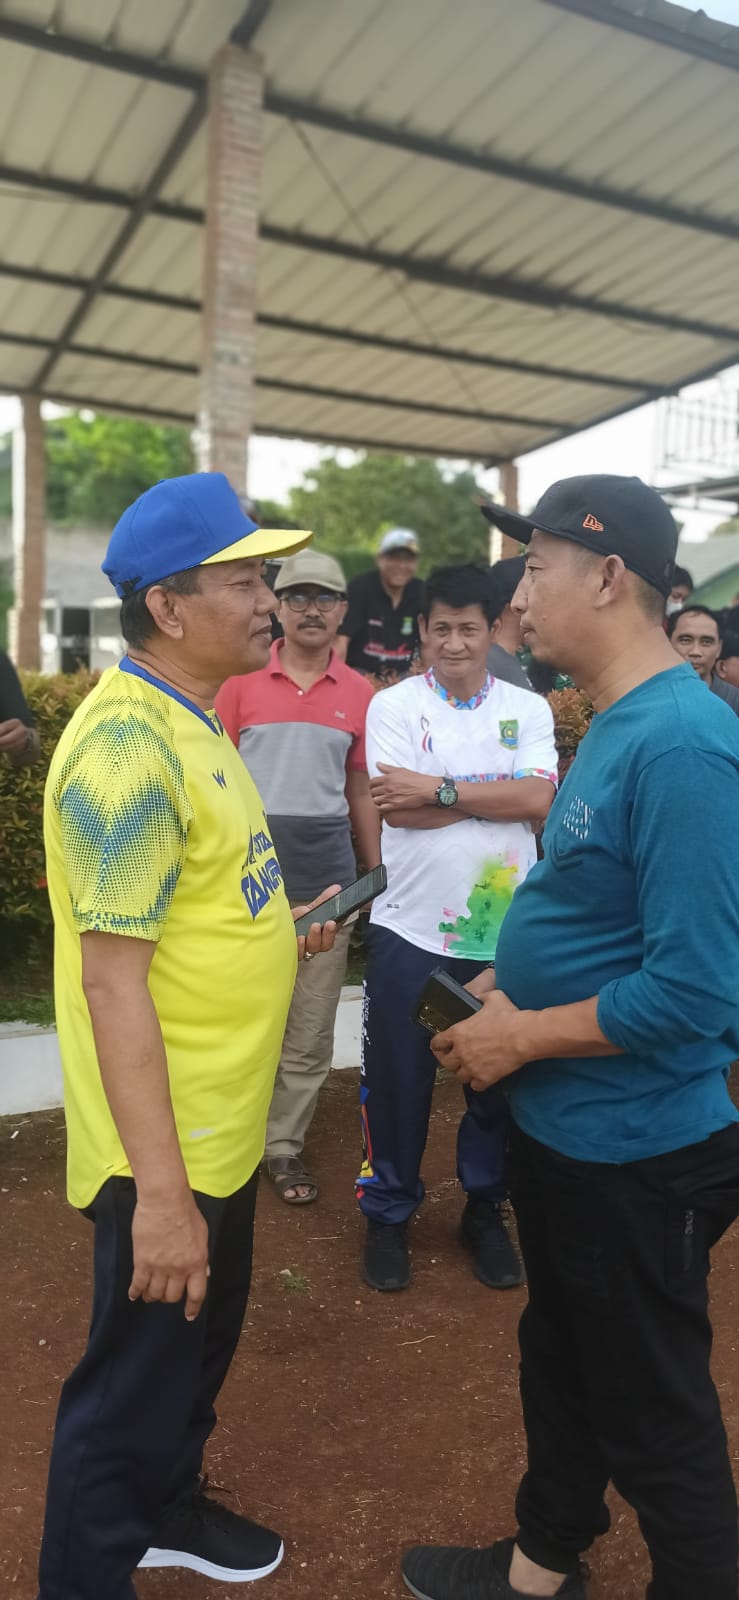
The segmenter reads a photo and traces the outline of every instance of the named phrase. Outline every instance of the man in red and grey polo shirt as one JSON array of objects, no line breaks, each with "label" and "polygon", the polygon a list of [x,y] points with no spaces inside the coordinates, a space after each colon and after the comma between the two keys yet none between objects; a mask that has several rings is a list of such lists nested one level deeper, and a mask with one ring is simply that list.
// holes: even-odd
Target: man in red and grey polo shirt
[{"label": "man in red and grey polo shirt", "polygon": [[[339,659],[333,645],[346,610],[344,575],[336,559],[307,549],[284,561],[274,585],[284,637],[273,644],[269,666],[255,673],[226,681],[215,703],[225,728],[238,748],[262,796],[289,898],[294,905],[314,899],[327,883],[348,884],[357,875],[351,833],[364,869],[380,862],[378,814],[369,792],[364,743],[365,714],[373,695],[369,683]],[[301,966],[291,1005],[267,1128],[266,1169],[281,1197],[289,1204],[304,1204],[317,1198],[317,1183],[304,1168],[302,1150],[319,1091],[331,1064],[335,1016],[346,966],[350,933],[346,926],[338,930],[334,949],[319,962]]]}]

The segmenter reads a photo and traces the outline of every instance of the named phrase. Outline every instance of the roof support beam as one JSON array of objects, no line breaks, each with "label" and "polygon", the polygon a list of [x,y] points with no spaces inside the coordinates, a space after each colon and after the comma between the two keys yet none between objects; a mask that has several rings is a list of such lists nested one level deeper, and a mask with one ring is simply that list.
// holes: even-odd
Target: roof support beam
[{"label": "roof support beam", "polygon": [[294,318],[277,316],[262,312],[257,316],[260,326],[301,336],[308,336],[323,340],[352,344],[365,348],[385,350],[389,353],[433,359],[452,364],[469,365],[478,369],[507,371],[565,382],[588,384],[632,393],[639,392],[646,399],[663,393],[659,386],[646,383],[643,378],[632,379],[579,369],[573,369],[511,358],[496,357],[457,347],[430,345],[384,335],[330,325],[312,323]]},{"label": "roof support beam", "polygon": [[[134,352],[96,346],[74,342],[67,346],[67,354],[118,364],[124,364],[159,373],[186,376],[197,376],[200,370],[198,364],[175,360],[165,357],[146,356]],[[42,336],[0,330],[0,345],[48,351],[53,345],[53,340]]]},{"label": "roof support beam", "polygon": [[36,376],[35,387],[43,390],[58,360],[86,317],[109,275],[113,272],[148,213],[159,190],[190,143],[202,121],[206,110],[205,93],[195,99],[181,122],[175,135],[109,248],[95,274],[86,287],[73,311],[68,318],[59,337],[43,362]]},{"label": "roof support beam", "polygon": [[[621,190],[607,184],[591,183],[553,169],[515,161],[490,151],[461,146],[402,127],[360,117],[337,108],[288,96],[266,86],[265,109],[276,116],[426,158],[626,212],[734,240],[739,239],[739,226],[733,219],[677,206],[671,202]],[[26,46],[189,91],[197,96],[205,85],[205,75],[180,66],[33,27],[12,19],[0,19],[0,37]],[[549,0],[554,4],[620,27],[628,28],[658,42],[668,42],[693,54],[705,54],[706,41],[689,32],[682,33],[600,4],[600,0]],[[709,46],[708,58],[726,66],[739,65],[739,53],[735,62],[716,46]],[[238,24],[231,36],[234,42],[243,43]]]},{"label": "roof support beam", "polygon": [[559,421],[518,414],[493,412],[481,409],[465,408],[371,393],[365,391],[355,392],[307,383],[264,376],[255,379],[257,387],[277,392],[343,403],[351,403],[418,414],[489,423],[495,425],[523,425],[556,432],[563,424]]},{"label": "roof support beam", "polygon": [[[437,459],[457,459],[467,461],[484,461],[485,467],[498,467],[507,457],[477,456],[468,449],[446,447],[442,450],[437,447],[403,443],[396,440],[370,441],[346,435],[340,437],[319,432],[280,429],[259,425],[253,431],[260,434],[288,439],[306,440],[332,447],[345,446],[359,451],[378,450],[393,454],[432,456]],[[103,402],[99,399],[66,393],[54,388],[41,397],[62,405],[99,411],[115,412],[192,426],[195,419],[193,414],[152,407],[111,402]],[[644,403],[641,399],[626,407],[618,407],[573,427],[563,428],[556,438],[543,441],[548,444],[567,437],[571,437],[636,409]],[[682,388],[710,379],[726,368],[723,360],[693,373],[682,379]],[[0,383],[0,393],[23,393],[28,391]],[[674,387],[666,387],[659,392],[662,397],[675,393]]]},{"label": "roof support beam", "polygon": [[[625,406],[621,405],[592,417],[570,430],[564,425],[558,434],[545,441],[546,445],[556,443],[637,410],[644,402],[639,399]],[[726,359],[724,358],[682,377],[679,384],[664,386],[652,398],[661,399],[670,397],[696,384],[705,382],[714,378],[726,370]]]},{"label": "roof support beam", "polygon": [[[130,211],[136,203],[136,196],[130,192],[87,182],[81,182],[37,170],[2,164],[0,168],[0,184],[16,186],[20,189],[51,194],[85,203]],[[203,209],[174,202],[163,201],[157,198],[153,200],[149,208],[149,213],[166,219],[199,226],[205,221]]]},{"label": "roof support beam", "polygon": [[[41,398],[63,406],[133,416],[167,424],[171,423],[192,427],[195,421],[195,414],[171,409],[109,401],[67,393],[53,388],[41,394]],[[410,456],[426,455],[439,459],[441,454],[436,447],[405,443],[395,440],[368,440],[346,435],[326,435],[312,430],[308,436],[303,432],[281,429],[278,436],[287,439],[296,439],[333,447],[345,447],[364,452],[370,450]],[[471,459],[469,451],[453,448],[444,449],[443,458],[467,461]],[[274,429],[259,425],[251,431],[259,435],[275,436]],[[10,389],[0,384],[0,393],[22,394],[35,391]],[[499,458],[485,458],[488,466],[496,466]]]},{"label": "roof support beam", "polygon": [[673,48],[730,70],[739,70],[739,50],[734,42],[733,55],[729,46],[730,30],[726,31],[727,45],[725,49],[718,41],[717,29],[721,25],[714,22],[711,39],[698,31],[704,19],[701,14],[690,13],[686,27],[670,26],[655,19],[612,4],[609,0],[546,0],[550,4],[608,26],[633,33],[652,42]]},{"label": "roof support beam", "polygon": [[[102,286],[102,292],[112,297],[147,305],[196,314],[200,314],[201,302],[193,298],[168,294],[153,290],[146,290],[124,284],[107,283]],[[92,281],[78,275],[63,273],[12,263],[0,262],[0,277],[65,289],[80,293],[84,292]]]},{"label": "roof support beam", "polygon": [[[584,383],[639,395],[644,400],[661,396],[665,392],[662,387],[648,383],[642,378],[628,378],[580,369],[572,369],[509,358],[498,358],[452,347],[437,347],[376,334],[260,313],[257,319],[260,325],[277,330],[339,342],[348,342],[362,347],[382,349],[392,353],[424,357],[486,369],[508,371],[567,382]],[[105,284],[102,292],[114,298],[200,315],[201,303],[197,300],[119,284]],[[82,292],[89,280],[80,277],[0,262],[0,278],[4,277]],[[733,358],[727,356],[722,365],[730,365]]]},{"label": "roof support beam", "polygon": [[735,220],[681,207],[634,192],[630,193],[605,184],[588,182],[557,170],[512,160],[487,150],[476,150],[418,133],[407,127],[392,126],[315,103],[298,100],[267,89],[264,108],[270,113],[290,120],[401,151],[417,157],[427,158],[546,191],[563,194],[571,198],[734,240],[739,240],[739,224]]},{"label": "roof support beam", "polygon": [[[563,425],[561,419],[555,420],[515,413],[500,413],[340,389],[266,376],[257,376],[254,381],[258,389],[342,403],[347,402],[423,415],[439,416],[502,425],[522,425],[549,431],[558,431]],[[66,353],[119,365],[126,365],[158,373],[186,376],[198,376],[200,369],[197,364],[85,344],[69,343]],[[0,331],[0,344],[15,347],[48,350],[53,342],[40,336]]]},{"label": "roof support beam", "polygon": [[[303,432],[280,428],[277,436],[282,439],[295,439],[335,448],[344,447],[362,452],[373,451],[402,456],[429,456],[435,459],[455,459],[468,462],[477,458],[467,449],[430,446],[393,440],[368,440],[349,435],[324,434],[313,429]],[[485,467],[496,467],[501,459],[496,456],[485,456]],[[254,431],[258,434],[276,436],[273,428],[258,426]]]},{"label": "roof support beam", "polygon": [[[407,277],[464,292],[540,306],[554,310],[569,309],[724,340],[739,340],[739,329],[680,317],[622,303],[585,296],[506,275],[494,276],[449,267],[445,262],[427,258],[402,257],[375,248],[338,239],[284,229],[262,221],[259,236],[270,242],[315,253],[322,253],[400,273]],[[95,203],[131,208],[131,214],[90,284],[82,305],[76,309],[74,327],[61,336],[60,350],[66,338],[72,338],[98,292],[116,292],[106,280],[146,215],[151,213],[175,220],[199,222],[203,214],[195,209],[156,201],[155,189],[163,183],[193,135],[202,117],[195,116],[196,102],[143,194],[135,200],[124,192],[79,185],[60,179],[47,180],[14,168],[0,167],[0,179],[28,187],[44,188]],[[185,128],[192,118],[194,124],[185,136]]]},{"label": "roof support beam", "polygon": [[446,262],[432,258],[400,256],[384,250],[339,239],[263,224],[259,233],[268,242],[313,253],[320,253],[402,275],[408,280],[424,282],[463,293],[527,304],[555,311],[568,310],[692,334],[701,337],[739,343],[739,327],[729,327],[591,296],[584,296],[563,288],[556,288],[508,275],[492,275],[449,266]]},{"label": "roof support beam", "polygon": [[0,21],[0,39],[33,49],[133,76],[140,80],[147,80],[198,93],[204,82],[203,74],[176,65],[96,43],[79,36],[66,36],[60,33],[32,26],[9,17],[2,17]]},{"label": "roof support beam", "polygon": [[[195,95],[173,138],[163,153],[146,185],[134,202],[127,219],[113,241],[54,345],[42,363],[36,376],[34,387],[42,392],[58,360],[84,320],[100,290],[117,265],[157,198],[162,187],[190,144],[207,113],[207,85],[205,81]],[[249,4],[232,33],[241,47],[246,48],[267,14],[271,0],[249,0]]]}]

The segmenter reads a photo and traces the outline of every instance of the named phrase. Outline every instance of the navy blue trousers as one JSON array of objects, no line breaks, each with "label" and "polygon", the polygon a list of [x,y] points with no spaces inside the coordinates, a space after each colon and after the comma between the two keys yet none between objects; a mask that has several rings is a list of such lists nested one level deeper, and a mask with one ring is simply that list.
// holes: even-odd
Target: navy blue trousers
[{"label": "navy blue trousers", "polygon": [[250,1283],[257,1175],[226,1200],[194,1195],[208,1225],[211,1274],[205,1303],[195,1322],[185,1322],[184,1305],[130,1303],[127,1293],[133,1270],[131,1228],[136,1195],[132,1179],[112,1178],[104,1185],[87,1213],[95,1226],[93,1310],[87,1350],[62,1388],[52,1449],[39,1576],[39,1600],[136,1600],[131,1578],[163,1515],[197,1487],[204,1445],[216,1422],[214,1402],[227,1373],[241,1333]]},{"label": "navy blue trousers", "polygon": [[[361,1109],[365,1160],[356,1186],[360,1207],[365,1215],[390,1224],[404,1223],[423,1200],[425,1191],[420,1172],[426,1141],[437,1062],[429,1047],[429,1035],[410,1019],[428,976],[436,966],[443,966],[463,985],[486,968],[487,963],[442,956],[419,949],[386,928],[373,925],[368,928],[362,1039]],[[496,1085],[480,1094],[465,1087],[467,1107],[459,1126],[457,1142],[457,1176],[467,1195],[499,1201],[507,1197],[504,1171],[509,1119],[507,1100]]]}]

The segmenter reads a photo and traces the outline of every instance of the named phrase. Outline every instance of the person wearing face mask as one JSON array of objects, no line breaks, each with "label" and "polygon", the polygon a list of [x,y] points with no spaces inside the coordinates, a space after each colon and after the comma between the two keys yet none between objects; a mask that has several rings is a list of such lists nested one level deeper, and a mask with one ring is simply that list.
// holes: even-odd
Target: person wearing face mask
[{"label": "person wearing face mask", "polygon": [[[260,672],[228,680],[216,700],[217,711],[262,795],[290,901],[302,902],[304,884],[327,880],[345,886],[357,876],[352,835],[364,870],[379,864],[379,823],[369,790],[364,747],[365,717],[374,693],[368,681],[337,658],[334,641],[346,611],[346,581],[339,563],[329,555],[306,549],[284,561],[274,583],[283,638],[273,642],[269,664]],[[281,1199],[293,1206],[315,1201],[319,1187],[303,1162],[304,1141],[332,1058],[334,1023],[348,956],[350,925],[339,927],[332,952],[299,972],[289,1013],[267,1127],[264,1167]]]},{"label": "person wearing face mask", "polygon": [[717,670],[722,643],[718,616],[708,608],[700,605],[688,606],[668,617],[667,634],[676,653],[689,662],[701,679],[711,691],[728,704],[735,713],[739,716],[739,690]]},{"label": "person wearing face mask", "polygon": [[667,618],[676,613],[685,607],[694,588],[692,576],[687,569],[676,565],[674,569],[672,586],[665,605],[665,614]]}]

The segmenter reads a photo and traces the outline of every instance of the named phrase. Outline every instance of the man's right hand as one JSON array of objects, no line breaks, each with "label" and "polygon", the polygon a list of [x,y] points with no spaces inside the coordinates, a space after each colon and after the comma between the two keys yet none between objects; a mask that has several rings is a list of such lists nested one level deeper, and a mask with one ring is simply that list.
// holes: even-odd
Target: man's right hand
[{"label": "man's right hand", "polygon": [[205,1298],[209,1273],[207,1224],[189,1189],[180,1200],[154,1200],[138,1198],[132,1224],[134,1270],[128,1293],[130,1300],[143,1299],[146,1303],[161,1302],[176,1304],[185,1297],[185,1320],[194,1321],[201,1309]]}]

